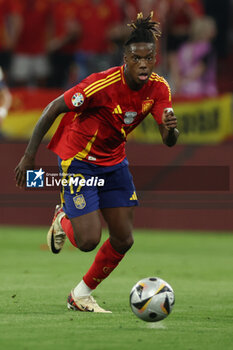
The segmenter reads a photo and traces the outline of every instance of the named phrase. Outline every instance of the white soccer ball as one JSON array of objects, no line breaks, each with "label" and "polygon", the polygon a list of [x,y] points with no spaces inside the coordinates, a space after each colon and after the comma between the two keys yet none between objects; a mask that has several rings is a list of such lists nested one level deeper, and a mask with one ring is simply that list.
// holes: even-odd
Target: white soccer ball
[{"label": "white soccer ball", "polygon": [[130,295],[130,305],[132,310],[136,316],[145,321],[150,322],[156,322],[161,320],[167,317],[171,312],[175,302],[174,292],[171,286],[165,281],[157,277],[148,277],[137,282],[132,289]]}]

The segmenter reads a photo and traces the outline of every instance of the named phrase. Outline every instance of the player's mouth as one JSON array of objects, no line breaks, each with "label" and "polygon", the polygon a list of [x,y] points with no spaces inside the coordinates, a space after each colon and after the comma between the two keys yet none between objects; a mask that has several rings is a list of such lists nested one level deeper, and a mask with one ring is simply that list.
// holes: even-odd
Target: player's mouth
[{"label": "player's mouth", "polygon": [[147,73],[143,72],[145,73],[141,73],[138,75],[138,79],[141,81],[146,81],[147,80],[149,76],[148,73]]}]

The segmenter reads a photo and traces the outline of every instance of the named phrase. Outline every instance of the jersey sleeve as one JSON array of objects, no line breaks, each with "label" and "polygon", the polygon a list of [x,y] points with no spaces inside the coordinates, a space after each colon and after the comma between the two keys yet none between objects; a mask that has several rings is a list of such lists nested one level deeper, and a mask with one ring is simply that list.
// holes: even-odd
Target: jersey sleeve
[{"label": "jersey sleeve", "polygon": [[95,80],[92,75],[91,75],[80,83],[68,90],[64,93],[64,99],[67,106],[70,110],[78,113],[82,113],[85,109],[89,108],[93,108],[98,106],[98,95],[95,95],[95,100],[91,95],[89,98],[85,92],[85,88],[94,82]]},{"label": "jersey sleeve", "polygon": [[156,87],[156,96],[154,104],[152,108],[151,113],[154,118],[158,124],[162,124],[162,115],[165,108],[172,108],[171,93],[171,91],[169,85],[165,79],[161,79],[161,80]]}]

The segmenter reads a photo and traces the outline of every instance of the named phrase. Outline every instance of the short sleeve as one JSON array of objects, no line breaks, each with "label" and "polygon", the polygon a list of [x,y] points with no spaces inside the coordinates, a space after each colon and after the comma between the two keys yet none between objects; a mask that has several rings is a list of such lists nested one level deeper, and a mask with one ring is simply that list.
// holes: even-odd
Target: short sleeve
[{"label": "short sleeve", "polygon": [[151,112],[152,115],[158,124],[162,124],[162,115],[165,108],[172,108],[171,93],[171,91],[169,85],[165,79],[160,79],[162,80],[156,84],[160,84],[156,87],[156,98],[153,106]]},{"label": "short sleeve", "polygon": [[100,76],[100,73],[94,73],[86,78],[81,82],[65,92],[64,95],[64,99],[67,106],[70,110],[71,111],[73,111],[77,113],[82,113],[85,109],[89,108],[93,108],[97,107],[101,104],[102,100],[101,99],[100,94],[94,94],[94,97],[91,93],[89,95],[87,91],[91,91],[95,85],[102,76]]},{"label": "short sleeve", "polygon": [[84,92],[81,86],[78,84],[65,92],[64,95],[64,99],[67,106],[71,111],[80,112],[81,112],[86,109],[89,104],[89,101]]}]

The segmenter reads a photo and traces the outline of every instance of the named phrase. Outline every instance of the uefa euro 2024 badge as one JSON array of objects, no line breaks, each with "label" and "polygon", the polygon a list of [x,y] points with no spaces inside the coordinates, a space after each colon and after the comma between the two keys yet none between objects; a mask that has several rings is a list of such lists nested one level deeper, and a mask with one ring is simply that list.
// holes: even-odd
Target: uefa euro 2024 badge
[{"label": "uefa euro 2024 badge", "polygon": [[80,93],[75,93],[72,97],[71,102],[72,100],[72,104],[76,107],[80,107],[84,102],[84,96]]},{"label": "uefa euro 2024 badge", "polygon": [[26,187],[31,188],[39,188],[44,187],[44,172],[41,167],[39,170],[27,170],[26,177]]}]

